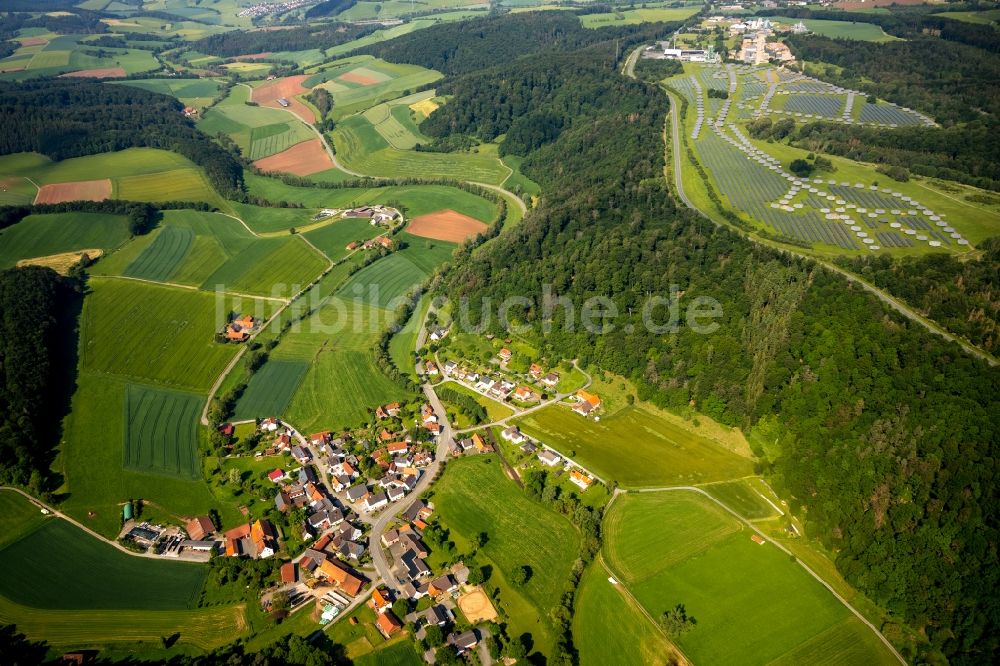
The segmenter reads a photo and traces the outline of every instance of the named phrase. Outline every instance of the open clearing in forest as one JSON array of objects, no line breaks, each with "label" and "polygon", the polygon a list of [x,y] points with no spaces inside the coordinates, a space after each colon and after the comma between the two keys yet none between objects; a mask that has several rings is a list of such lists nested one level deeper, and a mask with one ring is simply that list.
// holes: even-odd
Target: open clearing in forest
[{"label": "open clearing in forest", "polygon": [[321,140],[317,138],[299,143],[283,151],[253,162],[255,166],[265,172],[282,172],[302,176],[306,176],[332,169],[334,165]]},{"label": "open clearing in forest", "polygon": [[126,424],[125,467],[150,472],[166,474],[194,480],[200,478],[200,462],[198,454],[198,421],[203,400],[197,395],[136,384],[129,384],[126,389],[125,412]]},{"label": "open clearing in forest", "polygon": [[866,627],[822,585],[771,543],[758,544],[750,538],[754,533],[707,498],[691,491],[680,490],[653,493],[627,494],[612,504],[605,521],[604,558],[622,585],[626,585],[653,618],[681,603],[698,624],[676,641],[694,663],[783,663],[884,664],[895,663],[894,657]]},{"label": "open clearing in forest", "polygon": [[410,222],[407,228],[408,233],[417,236],[456,243],[461,243],[487,230],[488,226],[480,221],[452,210],[447,209],[414,218]]},{"label": "open clearing in forest", "polygon": [[104,201],[112,196],[112,184],[109,178],[103,179],[42,185],[34,200],[34,204],[52,204],[73,201]]}]

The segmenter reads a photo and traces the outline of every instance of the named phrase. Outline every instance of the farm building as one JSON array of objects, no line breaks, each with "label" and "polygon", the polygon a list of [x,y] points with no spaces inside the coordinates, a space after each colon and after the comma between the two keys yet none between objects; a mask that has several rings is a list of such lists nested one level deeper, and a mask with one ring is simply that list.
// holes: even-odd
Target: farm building
[{"label": "farm building", "polygon": [[185,528],[191,540],[198,541],[202,540],[208,535],[214,533],[215,527],[209,516],[200,516],[190,519],[186,524]]}]

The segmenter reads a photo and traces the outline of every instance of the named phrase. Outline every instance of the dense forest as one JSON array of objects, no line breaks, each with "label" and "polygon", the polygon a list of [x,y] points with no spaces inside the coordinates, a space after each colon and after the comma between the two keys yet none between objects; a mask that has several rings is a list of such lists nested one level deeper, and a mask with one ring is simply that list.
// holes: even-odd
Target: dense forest
[{"label": "dense forest", "polygon": [[39,495],[51,490],[57,484],[49,478],[53,449],[58,440],[58,426],[67,408],[71,380],[66,373],[76,365],[71,357],[76,343],[76,313],[82,300],[74,281],[60,276],[49,268],[27,267],[0,271],[0,419],[0,485],[20,485]]},{"label": "dense forest", "polygon": [[380,26],[357,26],[337,23],[317,26],[305,25],[279,30],[233,31],[209,36],[191,43],[191,48],[202,53],[224,57],[230,57],[267,52],[293,51],[315,49],[325,49],[357,39],[376,30]]},{"label": "dense forest", "polygon": [[[617,37],[622,38],[619,47],[623,50],[630,44],[669,32],[670,24],[652,24],[606,28],[596,30],[583,28],[578,17],[572,12],[557,11],[502,15],[467,21],[444,23],[359,49],[356,53],[366,53],[392,62],[416,64],[448,74],[459,74],[478,71],[496,64],[547,52],[566,52]],[[605,55],[607,63],[613,63],[614,51]]]},{"label": "dense forest", "polygon": [[966,260],[947,254],[936,253],[918,257],[908,257],[895,261],[886,256],[843,259],[840,263],[880,287],[905,300],[952,332],[965,337],[974,344],[994,354],[1000,350],[1000,237],[995,237],[978,244],[981,256]]},{"label": "dense forest", "polygon": [[[987,661],[997,656],[1000,606],[992,592],[1000,583],[996,559],[998,496],[995,480],[1000,467],[990,449],[1000,435],[1000,374],[885,308],[870,295],[812,264],[756,246],[677,207],[664,187],[661,131],[667,100],[654,87],[621,79],[613,64],[613,43],[550,61],[544,77],[529,59],[446,82],[458,100],[496,86],[493,100],[537,87],[540,92],[519,103],[520,116],[546,119],[560,126],[528,152],[521,168],[543,186],[543,200],[521,225],[494,241],[472,261],[456,261],[442,291],[478,304],[515,295],[529,297],[531,305],[517,313],[547,356],[576,358],[634,379],[644,399],[679,410],[690,404],[721,422],[744,428],[761,458],[762,469],[807,521],[808,531],[836,553],[837,566],[854,585],[926,635],[927,644],[903,646],[907,657]],[[682,306],[698,296],[711,296],[723,306],[717,330],[705,335],[683,325],[665,333],[646,330],[639,318],[649,295],[668,295],[673,284],[683,292]],[[564,307],[543,322],[543,284],[578,306],[593,295],[610,297],[620,313],[609,333],[599,334],[576,327]],[[491,134],[504,126],[507,112],[490,105],[451,104],[436,112],[435,130]],[[569,105],[575,89],[589,91],[586,106]],[[453,46],[435,41],[433,48],[447,52]]]},{"label": "dense forest", "polygon": [[195,129],[182,113],[182,106],[175,98],[127,86],[111,86],[91,81],[57,80],[40,80],[21,83],[0,83],[0,114],[5,121],[0,129],[0,153],[37,152],[56,160],[140,147],[159,148],[179,153],[200,166],[216,190],[228,198],[242,198],[244,188],[242,168],[232,155]]}]

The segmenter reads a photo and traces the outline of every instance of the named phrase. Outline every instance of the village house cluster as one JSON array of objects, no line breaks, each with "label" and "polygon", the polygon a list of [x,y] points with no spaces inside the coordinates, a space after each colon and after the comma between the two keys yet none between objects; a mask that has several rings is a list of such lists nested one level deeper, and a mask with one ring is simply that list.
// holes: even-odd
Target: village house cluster
[{"label": "village house cluster", "polygon": [[403,219],[402,214],[395,208],[380,204],[376,204],[344,209],[322,209],[312,217],[312,221],[319,221],[333,217],[340,217],[346,219],[369,219],[372,226],[379,227],[385,227],[390,230],[370,239],[350,241],[344,248],[348,251],[354,251],[359,249],[368,250],[375,248],[393,249],[394,243],[390,235],[393,230],[398,228]]}]

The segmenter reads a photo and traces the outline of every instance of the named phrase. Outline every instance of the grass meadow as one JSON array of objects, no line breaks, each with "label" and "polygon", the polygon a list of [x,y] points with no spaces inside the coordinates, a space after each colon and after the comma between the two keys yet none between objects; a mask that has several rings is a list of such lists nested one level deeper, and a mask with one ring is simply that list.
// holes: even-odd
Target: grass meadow
[{"label": "grass meadow", "polygon": [[185,479],[197,480],[201,478],[200,460],[198,454],[198,421],[204,399],[199,395],[134,384],[126,386],[125,401],[126,438],[125,445],[125,467],[137,470],[170,475]]},{"label": "grass meadow", "polygon": [[0,551],[0,563],[6,575],[0,580],[0,595],[16,603],[36,608],[59,609],[177,610],[195,608],[209,569],[203,564],[152,560],[130,556],[91,536],[68,522],[55,519]]},{"label": "grass meadow", "polygon": [[[444,474],[434,487],[432,496],[438,520],[449,529],[460,550],[481,532],[488,533],[488,542],[479,551],[479,558],[488,560],[495,568],[490,583],[500,585],[500,605],[508,612],[509,631],[514,636],[526,631],[532,634],[538,648],[545,652],[552,638],[547,612],[557,605],[580,545],[579,535],[568,519],[529,499],[519,487],[506,476],[499,458],[493,455],[480,455],[450,460]],[[526,565],[532,569],[532,575],[522,587],[507,584],[516,569]]]},{"label": "grass meadow", "polygon": [[182,389],[206,391],[236,351],[235,347],[214,342],[213,336],[221,327],[228,310],[225,304],[216,304],[215,295],[136,282],[93,277],[90,283],[92,292],[85,300],[82,318],[80,342],[81,367],[84,371],[138,379]]},{"label": "grass meadow", "polygon": [[681,603],[698,624],[676,642],[694,663],[889,663],[894,658],[833,595],[770,543],[759,545],[750,539],[751,532],[705,497],[686,491],[625,495],[612,505],[605,522],[604,558],[611,568],[654,618]]},{"label": "grass meadow", "polygon": [[886,34],[879,25],[871,23],[818,19],[803,19],[783,17],[774,17],[770,20],[791,26],[800,21],[812,32],[818,35],[838,39],[849,39],[858,41],[879,42],[897,41],[899,38]]},{"label": "grass meadow", "polygon": [[0,532],[0,550],[38,529],[45,523],[53,519],[41,513],[38,507],[19,494],[11,490],[0,490],[0,524],[3,528]]},{"label": "grass meadow", "polygon": [[595,562],[585,573],[578,588],[574,607],[573,628],[573,642],[578,651],[580,666],[604,666],[608,664],[653,664],[661,662],[671,648],[660,632],[623,592],[620,585],[611,584],[604,568]]},{"label": "grass meadow", "polygon": [[778,511],[765,497],[764,493],[767,489],[759,478],[751,478],[706,485],[703,489],[748,520],[763,520],[777,517],[780,515]]},{"label": "grass meadow", "polygon": [[24,205],[31,204],[34,200],[39,189],[25,178],[16,176],[0,177],[0,205]]},{"label": "grass meadow", "polygon": [[[300,187],[288,185],[279,180],[247,173],[246,180],[250,194],[263,197],[273,201],[286,201],[303,205],[309,208],[344,208],[381,203],[398,207],[408,219],[445,209],[451,209],[485,222],[491,222],[496,214],[496,206],[493,202],[461,189],[446,185],[424,185],[384,186],[368,188],[343,188],[329,189],[313,187]],[[275,227],[263,227],[264,221],[245,220],[256,232],[275,231]],[[307,225],[306,221],[293,226],[301,227]]]},{"label": "grass meadow", "polygon": [[696,14],[700,8],[696,6],[674,8],[652,8],[632,9],[607,13],[590,14],[579,17],[584,28],[600,28],[608,26],[616,26],[633,25],[642,23],[682,21]]},{"label": "grass meadow", "polygon": [[286,233],[293,228],[303,228],[313,224],[311,217],[318,211],[313,208],[304,209],[298,208],[268,208],[233,202],[229,202],[234,214],[256,233],[261,235],[282,234]]},{"label": "grass meadow", "polygon": [[283,360],[274,360],[268,362],[252,376],[244,393],[237,404],[234,415],[234,420],[243,420],[283,415],[297,389],[309,369],[309,364],[305,361]]},{"label": "grass meadow", "polygon": [[635,487],[702,483],[743,477],[752,473],[752,462],[727,450],[715,442],[671,422],[640,406],[627,407],[597,422],[582,417],[561,405],[552,405],[517,420],[517,424],[525,432],[567,455],[574,451],[574,459],[608,481],[613,480],[626,487]]},{"label": "grass meadow", "polygon": [[429,84],[442,78],[442,73],[414,65],[389,63],[369,56],[362,56],[334,62],[304,81],[303,85],[308,88],[320,87],[329,91],[334,99],[333,117],[339,120],[383,102],[405,95],[409,91]]},{"label": "grass meadow", "polygon": [[60,508],[92,529],[110,538],[116,535],[120,525],[122,503],[130,498],[150,500],[156,504],[144,507],[142,516],[178,522],[182,517],[203,514],[213,507],[218,509],[225,525],[236,525],[240,518],[234,504],[216,498],[202,479],[190,480],[162,474],[129,469],[124,467],[126,430],[123,414],[129,380],[122,378],[83,372],[78,377],[70,414],[64,422],[64,438],[54,467],[64,476],[64,485],[58,490],[67,497]]},{"label": "grass meadow", "polygon": [[360,218],[343,218],[318,228],[305,232],[304,236],[332,260],[339,260],[351,252],[345,248],[351,242],[367,240],[376,236],[383,232],[384,228],[371,225],[368,220]]},{"label": "grass meadow", "polygon": [[355,273],[341,289],[338,295],[345,300],[359,300],[368,305],[383,308],[402,303],[406,295],[427,278],[428,274],[419,266],[401,253],[397,251]]},{"label": "grass meadow", "polygon": [[129,238],[127,223],[124,217],[90,213],[71,212],[28,216],[18,223],[0,231],[0,268],[10,268],[22,259],[42,257],[77,250],[96,248],[110,250],[119,246]]},{"label": "grass meadow", "polygon": [[109,256],[94,269],[97,274],[125,276],[176,283],[213,291],[219,286],[226,291],[287,298],[294,292],[293,286],[308,284],[326,268],[326,260],[300,239],[288,235],[271,238],[256,238],[236,220],[221,214],[186,210],[165,211],[163,221],[159,228],[146,235],[135,239],[119,251]]},{"label": "grass meadow", "polygon": [[0,623],[17,625],[17,630],[34,640],[43,640],[56,650],[101,649],[103,655],[108,648],[124,650],[134,657],[137,652],[156,651],[162,650],[162,637],[178,634],[177,646],[190,647],[201,652],[207,652],[231,642],[237,637],[248,632],[244,605],[234,605],[178,610],[60,610],[31,608],[17,604],[0,597]]}]

